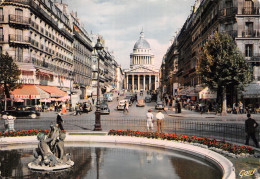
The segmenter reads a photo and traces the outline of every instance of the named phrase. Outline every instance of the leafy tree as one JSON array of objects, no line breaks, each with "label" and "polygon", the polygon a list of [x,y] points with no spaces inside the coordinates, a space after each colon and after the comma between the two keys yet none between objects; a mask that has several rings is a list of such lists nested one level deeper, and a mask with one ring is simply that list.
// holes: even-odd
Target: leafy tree
[{"label": "leafy tree", "polygon": [[12,58],[7,53],[5,54],[0,54],[0,81],[1,89],[2,87],[4,93],[7,98],[10,98],[10,94],[9,91],[11,91],[21,85],[17,83],[18,79],[19,79],[20,71],[18,67],[14,62]]},{"label": "leafy tree", "polygon": [[205,44],[203,48],[203,51],[200,57],[200,66],[198,72],[201,76],[202,83],[203,83],[207,86],[212,90],[217,91],[218,98],[222,98],[222,115],[226,115],[226,88],[232,86],[236,86],[242,89],[247,84],[251,81],[252,75],[250,67],[241,53],[238,49],[236,44],[234,40],[226,33],[221,33],[215,32],[209,39]]}]

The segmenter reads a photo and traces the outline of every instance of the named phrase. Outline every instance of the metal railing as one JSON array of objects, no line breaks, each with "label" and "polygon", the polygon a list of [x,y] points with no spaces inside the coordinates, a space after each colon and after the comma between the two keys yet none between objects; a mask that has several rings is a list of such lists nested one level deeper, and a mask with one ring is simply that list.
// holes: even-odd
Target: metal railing
[{"label": "metal railing", "polygon": [[31,42],[30,37],[26,36],[13,34],[9,34],[9,42],[13,42],[16,43],[14,42],[25,43],[30,43]]},{"label": "metal railing", "polygon": [[[245,144],[245,129],[244,124],[238,124],[216,123],[202,122],[184,121],[180,121],[168,119],[163,121],[163,132],[168,133],[181,134],[191,136],[206,137],[219,140]],[[102,119],[101,117],[102,131],[108,131],[111,129],[122,130],[126,130],[128,129],[138,131],[147,131],[147,123],[145,119],[128,119],[124,118]],[[83,129],[87,129],[92,130],[94,125],[94,120],[88,120],[90,119],[84,121],[84,124],[79,124]],[[257,129],[256,136],[259,142],[260,136],[259,129]],[[157,125],[155,120],[153,132],[157,131]]]},{"label": "metal railing", "polygon": [[9,23],[13,23],[22,24],[29,25],[30,23],[30,18],[18,15],[16,15],[10,14],[9,17]]}]

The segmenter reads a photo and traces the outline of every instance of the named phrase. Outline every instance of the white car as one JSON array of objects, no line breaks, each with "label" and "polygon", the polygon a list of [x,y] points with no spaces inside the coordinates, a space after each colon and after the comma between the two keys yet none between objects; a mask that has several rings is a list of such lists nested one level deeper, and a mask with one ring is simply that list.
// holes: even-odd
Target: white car
[{"label": "white car", "polygon": [[125,102],[129,103],[128,102],[128,100],[126,99],[124,100],[120,100],[117,107],[117,110],[124,110]]}]

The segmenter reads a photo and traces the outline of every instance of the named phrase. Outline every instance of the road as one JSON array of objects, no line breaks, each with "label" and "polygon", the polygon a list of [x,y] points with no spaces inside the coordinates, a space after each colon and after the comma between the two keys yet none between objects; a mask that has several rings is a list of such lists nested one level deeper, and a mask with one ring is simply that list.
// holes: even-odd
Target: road
[{"label": "road", "polygon": [[[230,115],[226,117],[218,116],[211,114],[201,114],[183,109],[182,114],[176,114],[170,110],[162,111],[165,115],[165,119],[163,123],[164,132],[189,135],[204,136],[224,140],[230,140],[234,142],[243,143],[245,138],[244,129],[244,122],[246,118],[246,115]],[[103,131],[108,131],[111,129],[115,129],[122,130],[129,129],[133,130],[146,131],[146,121],[145,117],[148,109],[152,109],[154,115],[158,112],[155,109],[156,102],[146,103],[144,107],[136,107],[136,102],[134,102],[132,106],[129,107],[129,114],[124,114],[123,112],[116,109],[118,103],[115,97],[112,102],[107,102],[110,109],[110,115],[101,115],[101,123]],[[95,107],[92,112],[84,113],[81,115],[74,116],[73,113],[68,113],[62,116],[64,123],[64,129],[68,131],[81,131],[79,132],[91,131],[94,129],[95,119]],[[48,129],[51,123],[56,124],[56,112],[45,112],[41,113],[41,117],[37,119],[15,119],[15,129],[23,130],[42,129]],[[0,131],[4,131],[4,120],[0,120]],[[253,115],[259,124],[260,122],[260,115]],[[153,131],[156,131],[157,126],[155,122]],[[120,100],[124,99],[124,96],[120,96]],[[260,138],[259,133],[258,138],[259,140]]]}]

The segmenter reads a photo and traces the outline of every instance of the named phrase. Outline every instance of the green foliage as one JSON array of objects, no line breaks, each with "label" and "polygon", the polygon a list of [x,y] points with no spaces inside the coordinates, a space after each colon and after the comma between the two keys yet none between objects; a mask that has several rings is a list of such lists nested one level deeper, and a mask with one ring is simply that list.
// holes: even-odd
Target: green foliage
[{"label": "green foliage", "polygon": [[201,76],[202,82],[207,85],[211,89],[216,90],[220,88],[225,88],[228,86],[235,86],[242,87],[250,82],[252,77],[251,69],[247,62],[238,49],[236,44],[232,38],[226,33],[219,33],[215,32],[210,38],[204,46],[202,54],[200,58],[200,67],[198,72]]},{"label": "green foliage", "polygon": [[17,83],[18,79],[19,79],[20,71],[18,67],[14,62],[12,58],[12,57],[9,56],[7,52],[6,54],[1,54],[0,57],[0,72],[1,88],[5,89],[4,90],[5,95],[9,98],[10,97],[9,92],[10,91],[14,89],[20,85],[20,84]]}]

